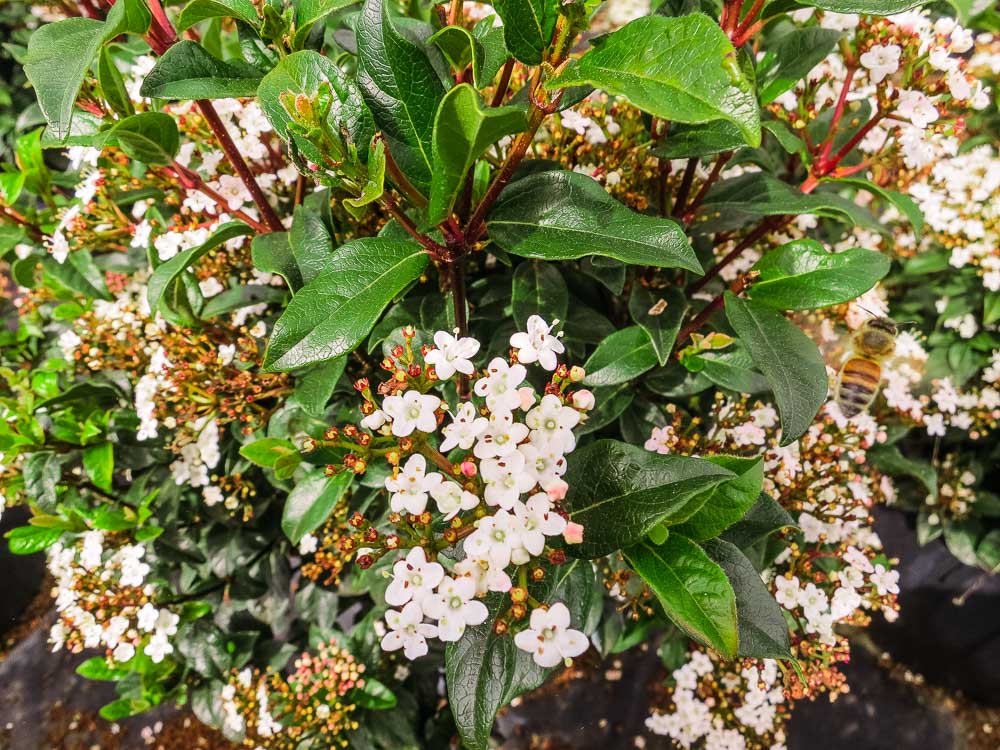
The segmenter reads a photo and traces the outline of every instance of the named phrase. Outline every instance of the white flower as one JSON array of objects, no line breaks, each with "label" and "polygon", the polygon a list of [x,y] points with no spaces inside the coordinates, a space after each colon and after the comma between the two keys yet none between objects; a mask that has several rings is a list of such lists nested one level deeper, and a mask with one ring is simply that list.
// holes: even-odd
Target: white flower
[{"label": "white flower", "polygon": [[861,606],[862,600],[860,596],[854,589],[847,587],[841,587],[836,590],[831,602],[831,615],[836,622],[850,616]]},{"label": "white flower", "polygon": [[434,366],[438,378],[442,380],[449,379],[457,372],[467,375],[473,374],[474,370],[471,359],[480,350],[480,342],[473,338],[469,337],[458,338],[444,331],[439,331],[434,334],[434,341],[436,348],[427,353],[424,358],[426,363]]},{"label": "white flower", "polygon": [[516,548],[521,546],[520,538],[521,526],[515,516],[504,510],[499,510],[495,515],[481,519],[475,532],[466,539],[465,548],[468,555],[475,559],[488,561],[491,565],[502,569],[510,564],[512,552]]},{"label": "white flower", "polygon": [[127,662],[133,658],[135,654],[135,647],[131,643],[124,641],[117,645],[112,654],[113,659],[118,662]]},{"label": "white flower", "polygon": [[137,625],[140,631],[150,632],[156,627],[156,623],[159,617],[159,611],[155,606],[148,602],[139,609],[137,616]]},{"label": "white flower", "polygon": [[877,84],[898,70],[901,49],[898,45],[892,44],[890,45],[876,45],[860,56],[860,61],[863,66],[870,71],[871,82]]},{"label": "white flower", "polygon": [[485,485],[484,498],[487,504],[510,510],[521,494],[530,490],[536,483],[535,477],[525,469],[525,456],[521,453],[516,451],[511,454],[494,459],[484,459],[480,465],[480,473]]},{"label": "white flower", "polygon": [[412,602],[419,604],[425,596],[429,595],[441,581],[444,575],[444,569],[439,563],[427,561],[423,547],[413,547],[404,560],[398,560],[393,567],[393,579],[386,590],[385,601],[392,606],[400,606]]},{"label": "white flower", "polygon": [[391,630],[381,639],[381,646],[383,650],[392,651],[403,649],[405,657],[412,660],[420,657],[426,654],[428,650],[426,639],[436,637],[438,630],[436,626],[422,623],[423,617],[423,612],[419,604],[411,602],[400,611],[390,610],[385,613],[385,622]]},{"label": "white flower", "polygon": [[552,509],[548,496],[544,493],[536,493],[525,504],[519,503],[515,506],[515,514],[521,522],[522,529],[521,536],[521,544],[530,555],[537,556],[541,554],[544,548],[546,536],[557,536],[562,534],[567,524],[566,520]]},{"label": "white flower", "polygon": [[559,447],[553,443],[536,444],[531,442],[518,446],[518,450],[525,458],[525,471],[529,473],[535,482],[545,488],[554,480],[560,477],[565,473],[567,466],[565,457]]},{"label": "white flower", "polygon": [[474,455],[481,459],[511,455],[517,451],[518,444],[528,437],[529,429],[526,425],[513,421],[513,415],[509,412],[494,412],[489,419],[489,425],[480,437],[474,448]]},{"label": "white flower", "polygon": [[236,211],[242,208],[245,203],[250,201],[251,197],[245,185],[239,177],[224,174],[220,176],[218,181],[209,184],[227,201],[227,205],[230,211]]},{"label": "white flower", "polygon": [[939,118],[938,110],[927,96],[920,91],[907,89],[900,91],[896,113],[901,117],[909,119],[912,124],[918,128],[923,129]]},{"label": "white flower", "polygon": [[461,511],[474,509],[479,503],[479,498],[474,494],[464,489],[454,481],[442,481],[429,490],[437,505],[438,509],[444,516],[444,520],[449,521]]},{"label": "white flower", "polygon": [[488,407],[492,412],[509,413],[518,407],[521,401],[518,391],[518,387],[524,380],[526,376],[526,368],[519,364],[511,366],[504,359],[497,357],[490,362],[487,368],[487,374],[476,381],[474,388],[476,394],[485,398]]},{"label": "white flower", "polygon": [[533,655],[534,662],[543,668],[554,667],[562,661],[578,656],[586,651],[589,646],[589,642],[583,633],[569,628],[571,615],[565,605],[560,602],[552,605],[547,611],[539,608],[532,611],[529,628],[517,634],[514,639],[517,647]]},{"label": "white flower", "polygon": [[575,447],[576,442],[572,430],[580,422],[580,413],[572,407],[564,406],[560,398],[553,394],[547,394],[542,399],[539,405],[530,411],[525,418],[525,422],[531,430],[530,436],[533,443],[546,442],[554,442],[564,452],[571,452]]},{"label": "white flower", "polygon": [[443,641],[458,641],[464,633],[467,625],[475,626],[485,621],[488,615],[488,610],[482,602],[473,600],[476,593],[476,584],[470,577],[451,578],[446,576],[442,580],[436,593],[424,599],[422,603],[424,613],[430,618],[438,620],[438,637]]},{"label": "white flower", "polygon": [[558,336],[550,333],[551,329],[558,321],[554,321],[551,327],[539,315],[533,315],[528,318],[525,332],[518,332],[511,336],[510,345],[517,350],[517,357],[519,362],[526,364],[532,363],[537,361],[542,368],[551,371],[555,370],[557,365],[557,355],[564,352],[565,348]]},{"label": "white flower", "polygon": [[232,363],[235,357],[236,351],[235,345],[227,344],[223,344],[218,347],[218,352],[217,357],[220,364],[224,366],[227,366]]},{"label": "white flower", "polygon": [[387,416],[384,411],[377,409],[371,414],[363,418],[360,424],[366,429],[373,430],[377,430],[383,426],[387,420]]},{"label": "white flower", "polygon": [[797,577],[787,578],[784,576],[777,576],[774,581],[776,590],[775,597],[776,601],[782,606],[787,609],[793,609],[798,605],[799,591],[799,581]]},{"label": "white flower", "polygon": [[162,632],[157,632],[151,638],[143,650],[144,654],[150,657],[153,663],[160,663],[168,655],[174,651],[173,646],[170,644],[166,634]]},{"label": "white flower", "polygon": [[899,589],[898,583],[900,574],[896,571],[888,570],[881,564],[876,564],[873,572],[870,577],[870,581],[876,588],[879,595],[894,594],[899,594]]},{"label": "white flower", "polygon": [[440,452],[446,453],[456,447],[466,450],[471,449],[475,441],[488,427],[489,421],[484,417],[480,417],[473,403],[465,402],[460,406],[451,423],[443,427],[441,431],[445,438],[440,445]]},{"label": "white flower", "polygon": [[414,390],[409,390],[402,396],[388,396],[383,403],[383,410],[392,421],[392,434],[398,437],[407,437],[416,429],[428,433],[435,431],[437,427],[437,420],[435,412],[441,404],[440,400],[437,396],[429,395],[424,395]]},{"label": "white flower", "polygon": [[817,619],[826,612],[828,605],[828,598],[824,591],[820,590],[812,583],[808,583],[799,595],[799,603],[807,619],[812,620]]},{"label": "white flower", "polygon": [[402,468],[385,479],[385,488],[393,493],[390,499],[390,507],[393,512],[405,512],[415,515],[421,514],[425,511],[429,492],[441,483],[443,477],[437,473],[426,474],[426,460],[421,454],[415,454],[408,459]]},{"label": "white flower", "polygon": [[298,546],[298,551],[301,555],[312,554],[318,549],[318,540],[314,535],[306,533],[301,539]]}]

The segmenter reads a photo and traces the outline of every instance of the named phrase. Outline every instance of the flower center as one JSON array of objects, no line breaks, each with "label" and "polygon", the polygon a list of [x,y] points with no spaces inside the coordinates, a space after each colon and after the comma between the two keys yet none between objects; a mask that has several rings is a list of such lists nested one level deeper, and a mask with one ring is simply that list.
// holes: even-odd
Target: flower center
[{"label": "flower center", "polygon": [[420,415],[420,409],[417,407],[411,407],[408,412],[409,419],[417,419]]},{"label": "flower center", "polygon": [[451,597],[449,604],[450,608],[455,609],[460,609],[463,604],[462,598],[456,595]]},{"label": "flower center", "polygon": [[556,634],[556,629],[552,627],[549,627],[542,630],[541,635],[544,640],[553,640]]},{"label": "flower center", "polygon": [[493,538],[498,542],[502,543],[505,539],[505,532],[501,530],[495,530],[493,534]]},{"label": "flower center", "polygon": [[423,583],[422,578],[422,574],[416,573],[411,577],[411,581],[414,586],[422,586]]},{"label": "flower center", "polygon": [[545,430],[550,431],[554,431],[558,425],[556,419],[550,418],[545,420],[544,425]]}]

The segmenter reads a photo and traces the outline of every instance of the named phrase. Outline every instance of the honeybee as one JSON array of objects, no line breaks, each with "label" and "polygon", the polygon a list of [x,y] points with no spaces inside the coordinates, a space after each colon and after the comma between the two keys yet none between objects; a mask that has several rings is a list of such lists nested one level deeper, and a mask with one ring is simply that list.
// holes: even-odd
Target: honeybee
[{"label": "honeybee", "polygon": [[841,368],[837,380],[835,394],[836,400],[844,416],[850,418],[867,410],[875,398],[882,380],[882,363],[895,352],[895,340],[899,332],[900,325],[888,317],[876,317],[865,322],[855,333],[852,338],[853,349]]}]

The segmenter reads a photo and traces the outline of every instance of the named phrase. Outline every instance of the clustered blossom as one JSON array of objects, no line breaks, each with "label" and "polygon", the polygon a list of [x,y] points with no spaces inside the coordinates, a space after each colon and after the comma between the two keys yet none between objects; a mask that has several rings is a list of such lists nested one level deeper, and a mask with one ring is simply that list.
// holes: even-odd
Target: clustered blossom
[{"label": "clustered blossom", "polygon": [[175,651],[170,638],[176,634],[180,617],[169,609],[155,606],[155,587],[146,580],[151,568],[145,560],[146,550],[142,545],[111,546],[103,531],[87,531],[71,546],[56,545],[49,549],[48,568],[55,581],[53,593],[59,618],[50,631],[50,640],[54,651],[64,648],[76,653],[85,649],[102,648],[110,661],[125,663],[141,652],[158,664]]},{"label": "clustered blossom", "polygon": [[358,728],[358,722],[352,717],[357,706],[351,697],[365,688],[364,665],[357,662],[352,654],[331,641],[319,644],[314,653],[303,653],[295,661],[287,677],[272,670],[264,671],[248,668],[234,672],[221,692],[222,727],[225,734],[245,746],[257,750],[298,750],[307,739],[313,747],[340,748],[350,745],[346,734]]},{"label": "clustered blossom", "polygon": [[[551,564],[565,558],[557,540],[581,541],[579,525],[568,523],[560,504],[566,493],[566,457],[577,446],[574,431],[595,403],[592,393],[574,386],[584,379],[584,371],[557,363],[564,346],[553,325],[532,314],[524,330],[510,337],[511,360],[495,356],[477,371],[473,363],[482,346],[475,339],[438,330],[433,345],[414,350],[415,330],[403,329],[403,341],[382,364],[395,374],[374,393],[366,380],[355,385],[364,398],[362,432],[352,425],[327,430],[326,439],[313,444],[350,449],[341,466],[328,466],[328,473],[346,470],[364,474],[372,457],[386,457],[393,469],[384,483],[396,533],[382,534],[359,515],[349,521],[358,530],[357,539],[341,539],[342,549],[358,548],[358,563],[367,568],[395,549],[409,549],[393,566],[385,599],[389,607],[381,640],[383,649],[414,659],[428,653],[428,640],[458,641],[468,628],[484,623],[490,615],[480,598],[493,591],[511,596],[510,617],[517,622],[528,615],[527,577],[540,582],[546,573],[536,561],[547,553]],[[570,628],[568,609],[555,602],[547,609],[534,608],[529,627],[518,633],[517,644],[545,667],[577,655],[588,647],[582,634]],[[438,389],[441,384],[471,377],[470,397],[451,407]],[[526,363],[553,374],[540,396],[529,383]],[[446,569],[438,552],[461,542],[462,557]],[[432,539],[435,514],[449,524],[440,541]],[[507,629],[507,621],[499,618],[493,626]]]},{"label": "clustered blossom", "polygon": [[[647,725],[652,732],[669,735],[685,748],[704,738],[706,747],[783,749],[783,724],[793,701],[826,692],[835,694],[847,688],[837,665],[849,657],[848,641],[835,630],[838,624],[865,626],[874,612],[895,619],[899,576],[881,550],[870,511],[873,504],[890,502],[896,497],[891,481],[870,466],[866,453],[887,435],[869,415],[848,422],[838,415],[834,406],[795,443],[779,448],[777,412],[768,404],[726,400],[718,395],[714,415],[702,433],[691,431],[683,413],[668,406],[669,423],[654,430],[645,448],[665,454],[758,453],[764,457],[764,490],[789,512],[799,530],[783,532],[790,543],[763,574],[776,600],[790,615],[793,654],[803,669],[805,681],[792,674],[766,698],[741,682],[739,671],[721,663],[709,663],[702,654],[683,668],[669,697],[674,709],[653,715]],[[747,707],[730,715],[725,708],[749,690]],[[755,678],[775,668],[763,662]]]}]

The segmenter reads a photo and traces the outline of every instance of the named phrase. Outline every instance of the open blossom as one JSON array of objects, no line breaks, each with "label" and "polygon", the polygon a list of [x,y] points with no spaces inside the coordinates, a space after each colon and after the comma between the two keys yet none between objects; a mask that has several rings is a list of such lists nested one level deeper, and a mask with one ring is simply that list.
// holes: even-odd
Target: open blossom
[{"label": "open blossom", "polygon": [[434,366],[437,376],[443,380],[452,377],[456,371],[466,375],[471,375],[474,371],[471,359],[480,350],[480,342],[470,337],[463,337],[459,338],[444,331],[439,331],[434,334],[434,341],[436,348],[427,353],[424,358],[427,364]]},{"label": "open blossom", "polygon": [[587,650],[589,643],[585,635],[581,632],[570,628],[570,613],[565,605],[560,602],[552,605],[547,611],[539,608],[532,611],[529,628],[517,634],[514,639],[517,647],[532,654],[535,663],[544,668],[554,667],[564,660],[578,656]]},{"label": "open blossom", "polygon": [[383,410],[392,421],[392,434],[398,437],[405,437],[410,435],[415,429],[429,433],[434,431],[437,426],[436,412],[441,402],[437,396],[425,395],[413,390],[409,390],[401,396],[388,396],[383,403]]},{"label": "open blossom", "polygon": [[538,493],[529,498],[526,503],[518,503],[513,511],[522,524],[521,541],[522,546],[533,556],[538,556],[543,552],[546,536],[557,536],[563,533],[567,524],[566,520],[552,509],[552,505],[546,493]]},{"label": "open blossom", "polygon": [[403,650],[406,657],[412,660],[425,655],[428,651],[427,638],[435,638],[438,633],[438,628],[433,625],[423,623],[423,612],[420,605],[415,602],[409,602],[401,611],[393,610],[386,611],[385,621],[390,630],[382,637],[381,646],[383,650],[390,651]]},{"label": "open blossom", "polygon": [[480,472],[485,485],[484,498],[487,504],[510,510],[521,494],[531,489],[535,484],[535,477],[525,469],[525,458],[522,453],[515,451],[507,455],[492,459],[486,459],[482,461]]},{"label": "open blossom", "polygon": [[473,403],[466,402],[459,407],[451,423],[442,428],[442,433],[445,437],[440,446],[440,450],[445,453],[456,447],[466,450],[471,449],[475,441],[489,426],[489,420],[484,417],[480,417]]},{"label": "open blossom", "polygon": [[900,45],[892,44],[888,45],[876,45],[860,56],[860,62],[870,73],[871,82],[877,84],[898,70],[901,51]]},{"label": "open blossom", "polygon": [[551,329],[559,321],[554,321],[551,326],[538,315],[533,315],[528,318],[525,332],[518,332],[511,336],[510,345],[517,350],[517,357],[519,362],[529,364],[537,361],[542,368],[551,371],[555,370],[557,363],[557,355],[564,352],[565,348],[558,336],[551,333]]},{"label": "open blossom", "polygon": [[444,577],[441,582],[436,593],[424,599],[422,604],[425,615],[438,621],[438,637],[443,641],[456,641],[460,639],[469,625],[473,626],[478,625],[485,621],[488,615],[488,610],[482,602],[475,601],[476,587],[475,583],[471,578],[463,577],[456,578]]},{"label": "open blossom", "polygon": [[513,550],[521,546],[521,525],[516,516],[504,510],[500,510],[492,516],[481,519],[478,524],[477,530],[466,539],[465,546],[466,553],[471,557],[487,561],[491,564],[503,568],[510,564]]},{"label": "open blossom", "polygon": [[564,452],[572,451],[575,447],[575,439],[572,430],[580,421],[580,413],[576,409],[563,405],[559,397],[549,393],[541,399],[540,405],[529,411],[525,418],[525,422],[531,430],[531,438],[534,443],[549,441],[556,443]]},{"label": "open blossom", "polygon": [[488,427],[481,436],[474,449],[474,456],[482,459],[505,456],[515,453],[519,444],[528,437],[529,427],[519,422],[515,422],[511,413],[495,412],[490,417]]},{"label": "open blossom", "polygon": [[464,489],[454,481],[441,481],[429,490],[437,505],[438,509],[443,515],[446,521],[450,520],[463,510],[471,510],[479,506],[479,499],[475,494]]},{"label": "open blossom", "polygon": [[485,398],[488,408],[495,413],[511,412],[520,406],[521,400],[518,388],[526,376],[526,369],[522,364],[510,365],[502,358],[496,357],[488,365],[486,375],[476,381],[474,388],[476,395]]},{"label": "open blossom", "polygon": [[930,99],[920,91],[907,89],[900,91],[896,113],[901,117],[908,119],[917,128],[924,129],[939,118],[939,112]]},{"label": "open blossom", "polygon": [[397,561],[393,567],[393,578],[386,591],[385,597],[387,603],[393,606],[401,606],[411,601],[419,604],[424,597],[428,596],[441,581],[444,575],[444,568],[438,562],[428,562],[423,547],[414,547],[403,560]]},{"label": "open blossom", "polygon": [[405,512],[416,515],[423,513],[426,508],[429,493],[440,484],[443,478],[439,473],[426,474],[426,459],[421,455],[417,454],[410,457],[401,469],[385,480],[386,489],[393,493],[390,499],[390,509],[395,512]]}]

